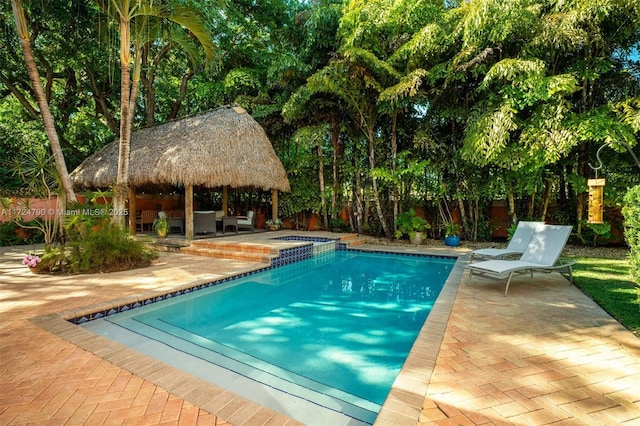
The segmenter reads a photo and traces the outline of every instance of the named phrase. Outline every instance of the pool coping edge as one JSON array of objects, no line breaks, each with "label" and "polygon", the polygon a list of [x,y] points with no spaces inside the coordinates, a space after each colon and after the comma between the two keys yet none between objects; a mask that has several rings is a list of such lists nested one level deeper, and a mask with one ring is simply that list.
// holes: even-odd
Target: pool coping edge
[{"label": "pool coping edge", "polygon": [[[255,415],[288,419],[287,424],[302,424],[276,411],[233,393],[202,379],[83,328],[69,321],[82,315],[109,309],[114,306],[143,301],[167,294],[167,289],[138,293],[82,307],[31,318],[31,322],[59,337],[159,387],[233,424],[234,414],[240,411],[244,412],[241,418],[246,419],[246,410],[255,411]],[[376,419],[374,424],[416,424],[419,420],[426,393],[462,277],[466,255],[458,253],[433,253],[425,251],[424,256],[457,259],[427,319],[423,325]],[[177,285],[171,291],[203,285],[220,280],[223,276],[209,276]],[[238,270],[223,277],[230,278],[265,269],[265,265],[256,265]],[[378,248],[358,248],[354,251],[364,251],[407,254],[401,251],[395,251],[389,247],[382,246]],[[190,380],[179,380],[186,377]],[[217,395],[212,399],[211,394]]]}]

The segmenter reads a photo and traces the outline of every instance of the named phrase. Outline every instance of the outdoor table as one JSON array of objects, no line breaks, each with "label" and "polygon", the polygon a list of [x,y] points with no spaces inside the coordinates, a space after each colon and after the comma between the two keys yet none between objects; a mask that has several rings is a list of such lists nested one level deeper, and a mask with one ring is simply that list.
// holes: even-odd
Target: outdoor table
[{"label": "outdoor table", "polygon": [[224,216],[222,219],[222,231],[224,235],[227,226],[232,226],[235,228],[235,232],[237,235],[238,231],[238,221],[237,217],[233,216]]}]

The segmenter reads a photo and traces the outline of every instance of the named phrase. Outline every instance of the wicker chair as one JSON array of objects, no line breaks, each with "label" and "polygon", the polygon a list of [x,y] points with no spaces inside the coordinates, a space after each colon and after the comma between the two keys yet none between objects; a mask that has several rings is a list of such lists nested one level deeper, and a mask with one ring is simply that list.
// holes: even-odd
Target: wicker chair
[{"label": "wicker chair", "polygon": [[150,232],[152,229],[153,223],[158,213],[154,210],[142,210],[139,217],[136,218],[136,232],[141,231],[139,232],[144,232],[146,227]]}]

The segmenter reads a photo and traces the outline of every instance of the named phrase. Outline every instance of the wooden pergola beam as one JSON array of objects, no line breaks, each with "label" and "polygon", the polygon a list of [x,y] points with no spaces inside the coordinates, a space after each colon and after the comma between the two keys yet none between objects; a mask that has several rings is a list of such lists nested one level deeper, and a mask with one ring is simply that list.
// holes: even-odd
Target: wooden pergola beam
[{"label": "wooden pergola beam", "polygon": [[193,200],[194,194],[192,185],[187,185],[185,188],[185,238],[189,241],[194,240],[194,235],[193,204]]},{"label": "wooden pergola beam", "polygon": [[274,219],[278,218],[278,190],[276,189],[272,189],[272,219]]}]

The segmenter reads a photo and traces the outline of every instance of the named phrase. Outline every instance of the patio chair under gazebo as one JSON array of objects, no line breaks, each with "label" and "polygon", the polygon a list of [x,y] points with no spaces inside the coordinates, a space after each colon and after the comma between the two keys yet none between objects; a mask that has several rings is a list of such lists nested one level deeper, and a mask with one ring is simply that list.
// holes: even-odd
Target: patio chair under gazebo
[{"label": "patio chair under gazebo", "polygon": [[[130,182],[129,211],[135,212],[135,188],[148,185],[171,185],[185,188],[185,234],[187,239],[194,239],[193,216],[193,187],[200,186],[211,188],[221,188],[223,192],[223,211],[227,211],[227,189],[253,188],[272,191],[272,216],[277,217],[278,191],[288,192],[290,188],[286,173],[262,127],[242,108],[225,106],[206,112],[158,125],[137,130],[132,133],[129,175]],[[116,182],[119,142],[117,139],[89,157],[72,172],[71,177],[76,187],[105,188]],[[135,232],[135,221],[130,220],[130,228]]]}]

